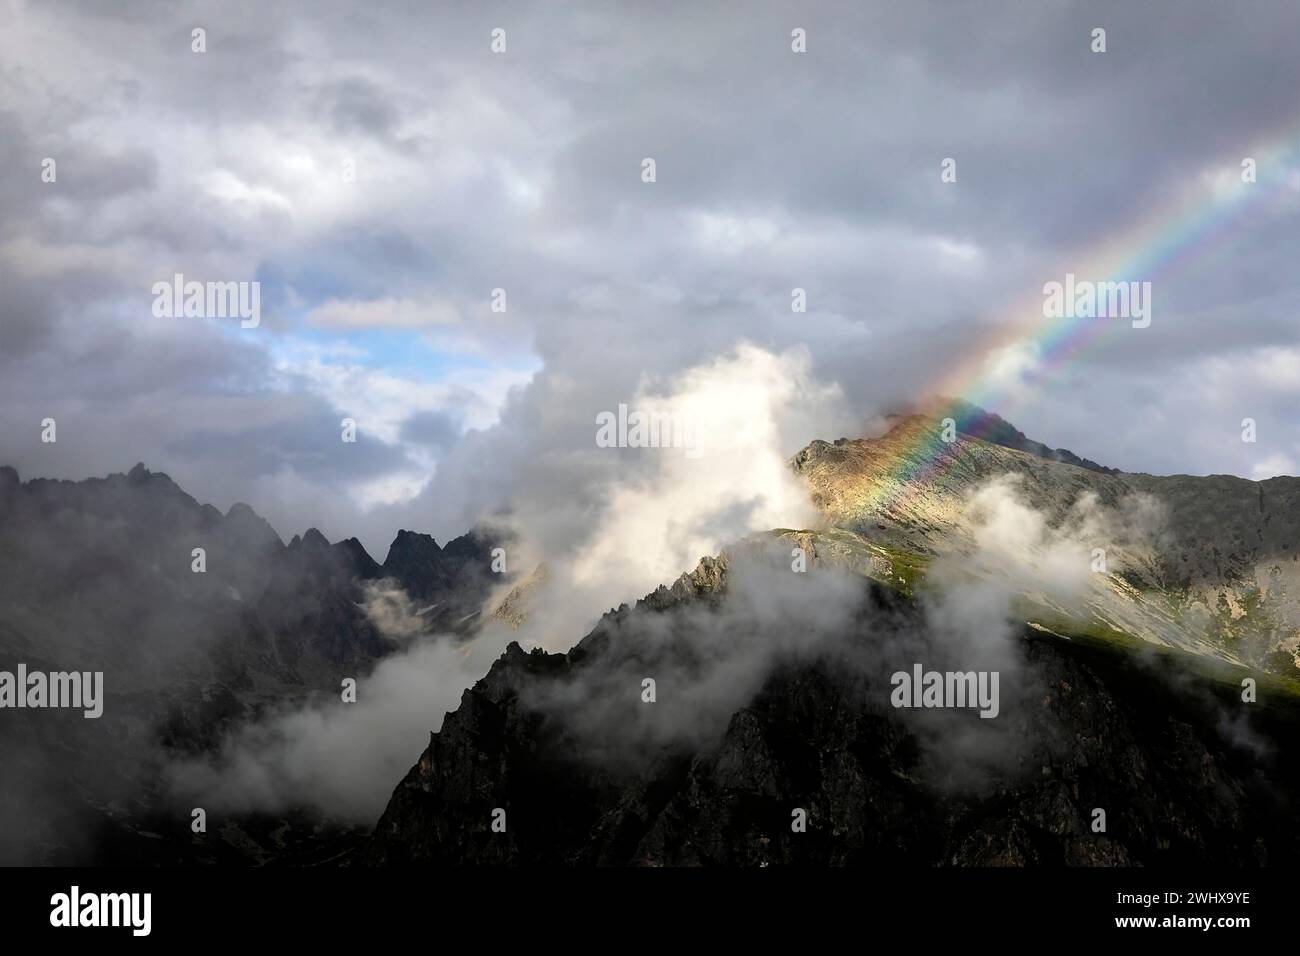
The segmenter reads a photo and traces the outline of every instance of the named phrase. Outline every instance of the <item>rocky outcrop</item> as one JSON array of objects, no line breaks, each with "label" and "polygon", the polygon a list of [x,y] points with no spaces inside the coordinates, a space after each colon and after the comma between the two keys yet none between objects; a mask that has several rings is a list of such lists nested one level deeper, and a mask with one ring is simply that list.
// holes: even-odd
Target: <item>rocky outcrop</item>
[{"label": "rocky outcrop", "polygon": [[481,607],[488,594],[500,581],[502,576],[492,573],[492,551],[497,542],[478,531],[461,536],[440,547],[432,536],[400,529],[379,572],[398,583],[413,600],[429,605],[426,621],[431,630],[468,634],[478,622]]},{"label": "rocky outcrop", "polygon": [[[726,602],[725,569],[712,562],[637,606],[613,613],[569,654],[526,653],[514,643],[446,720],[395,792],[363,855],[368,863],[652,865],[1135,865],[1217,863],[1249,866],[1296,863],[1300,844],[1291,825],[1300,707],[1285,693],[1248,711],[1233,684],[1187,673],[1165,660],[1148,665],[1114,650],[1027,631],[1016,644],[1021,674],[996,721],[974,717],[938,726],[888,704],[891,639],[921,629],[908,600],[888,589],[868,584],[861,630],[823,653],[778,664],[712,738],[691,743],[681,738],[652,747],[629,735],[624,753],[611,760],[609,739],[595,749],[574,709],[596,705],[599,672],[616,672],[615,659],[638,654],[636,619],[676,616],[700,601]],[[621,708],[675,708],[670,690],[649,705],[629,691]],[[505,811],[505,832],[491,829],[496,810]],[[807,816],[804,833],[792,828],[799,810]],[[1094,830],[1097,809],[1105,812],[1105,832]],[[970,758],[983,747],[991,754],[983,765]],[[565,699],[573,709],[545,705],[546,700]],[[958,750],[944,744],[948,736],[963,740]]]},{"label": "rocky outcrop", "polygon": [[973,540],[966,507],[972,491],[1006,475],[1016,479],[1016,496],[1056,528],[1068,522],[1079,503],[1090,501],[1112,517],[1106,530],[1083,543],[1104,549],[1109,564],[1107,573],[1096,578],[1083,623],[1120,630],[1147,641],[1259,666],[1284,676],[1300,676],[1300,478],[1281,477],[1255,482],[1231,476],[1154,476],[1093,469],[1010,448],[959,432],[953,442],[943,442],[941,421],[924,415],[900,419],[890,431],[876,439],[815,441],[795,455],[790,464],[809,487],[823,516],[823,530],[844,530],[891,550],[924,558],[971,551]]}]

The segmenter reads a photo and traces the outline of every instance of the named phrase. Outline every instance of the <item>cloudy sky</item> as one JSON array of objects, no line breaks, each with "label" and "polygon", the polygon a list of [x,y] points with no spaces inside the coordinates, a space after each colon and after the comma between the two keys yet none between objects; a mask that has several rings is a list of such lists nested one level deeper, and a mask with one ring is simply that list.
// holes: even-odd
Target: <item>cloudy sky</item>
[{"label": "cloudy sky", "polygon": [[[27,478],[100,476],[144,462],[220,508],[245,500],[287,537],[315,525],[332,539],[357,535],[380,560],[399,526],[447,536],[525,496],[541,522],[561,503],[580,519],[592,470],[638,468],[631,456],[595,457],[595,416],[639,395],[717,390],[783,421],[773,435],[786,456],[813,438],[865,432],[878,412],[922,397],[962,366],[985,370],[957,383],[1033,437],[1126,470],[1266,476],[1300,471],[1300,161],[1300,5],[1280,2],[730,3],[119,3],[0,0],[0,458]],[[1043,352],[1034,333],[1005,350],[999,330],[1031,320],[1044,283],[1087,268],[1093,253],[1134,234],[1173,241],[1177,256],[1124,279],[1153,281],[1152,326],[1112,322],[1067,362]],[[179,273],[192,280],[260,282],[261,322],[154,316],[152,286]],[[1223,211],[1181,232],[1165,209]],[[1259,157],[1258,184],[1240,183],[1242,158]],[[340,442],[342,418],[357,420],[358,442]],[[1242,418],[1257,420],[1258,442],[1241,442]],[[57,443],[40,442],[44,418],[57,420]],[[793,288],[806,289],[807,312],[791,311]],[[956,182],[941,182],[941,161],[956,159]],[[1106,29],[1106,53],[1091,51],[1095,27]],[[791,51],[794,29],[806,30],[806,54]],[[655,182],[641,180],[645,157],[656,160]],[[505,289],[505,312],[492,310],[493,289]],[[722,367],[708,388],[691,375]]]}]

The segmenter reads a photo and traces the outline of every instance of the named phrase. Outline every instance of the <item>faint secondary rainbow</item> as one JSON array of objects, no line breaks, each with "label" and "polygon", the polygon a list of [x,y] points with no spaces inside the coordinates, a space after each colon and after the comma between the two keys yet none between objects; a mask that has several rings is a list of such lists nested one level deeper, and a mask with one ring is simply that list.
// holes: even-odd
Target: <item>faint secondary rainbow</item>
[{"label": "faint secondary rainbow", "polygon": [[[1152,281],[1158,294],[1158,279],[1170,276],[1201,253],[1235,235],[1263,209],[1300,190],[1300,132],[1291,121],[1284,130],[1245,154],[1256,160],[1256,182],[1242,182],[1242,157],[1219,164],[1220,176],[1203,175],[1152,212],[1070,260],[1070,266],[1044,278],[1061,281],[1068,271],[1089,281]],[[1107,332],[1120,327],[1141,335],[1125,321],[1106,317],[1048,318],[1043,315],[1043,293],[1040,286],[1004,312],[1012,318],[999,326],[991,339],[950,370],[927,391],[931,395],[961,398],[991,411],[995,405],[1011,415],[1037,385],[1102,342]],[[867,507],[877,511],[893,507],[913,497],[925,483],[960,460],[941,438],[939,422],[906,439],[868,497]],[[1000,360],[1029,362],[1030,367],[1014,390],[1021,396],[1016,402],[996,369],[989,366]],[[978,437],[986,433],[993,420],[992,416],[962,423],[962,432]]]}]

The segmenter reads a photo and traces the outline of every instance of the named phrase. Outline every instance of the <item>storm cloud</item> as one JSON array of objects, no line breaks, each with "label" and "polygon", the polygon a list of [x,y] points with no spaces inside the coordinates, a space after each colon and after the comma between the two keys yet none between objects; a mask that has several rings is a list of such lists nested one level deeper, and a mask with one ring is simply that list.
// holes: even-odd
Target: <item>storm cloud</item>
[{"label": "storm cloud", "polygon": [[[1300,180],[1294,153],[1267,151],[1294,133],[1300,68],[1292,47],[1300,12],[1289,2],[1254,2],[1246,12],[1215,2],[980,4],[753,3],[740,18],[728,4],[398,5],[381,15],[350,3],[32,4],[11,0],[0,11],[0,163],[0,459],[26,474],[80,479],[146,462],[218,508],[248,500],[286,538],[311,524],[379,552],[400,526],[451,536],[519,502],[537,457],[591,452],[595,415],[747,342],[775,354],[805,348],[813,381],[840,387],[855,418],[808,424],[782,451],[864,430],[877,413],[946,384],[967,391],[1034,437],[1124,470],[1263,475],[1295,470],[1300,451],[1295,255],[1300,189],[1283,187],[1239,217],[1208,230],[1154,280],[1155,322],[1141,333],[1116,327],[1067,361],[1033,339],[1013,355],[993,353],[982,377],[950,381],[949,369],[981,356],[1040,289],[1185,193],[1203,205],[1257,152],[1269,182]],[[259,328],[151,315],[150,285],[180,272],[203,281],[261,281],[264,318]],[[59,443],[40,442],[40,421],[59,421]],[[358,422],[359,442],[340,442],[342,419]],[[1258,443],[1239,440],[1244,417],[1258,422]],[[940,162],[956,159],[957,182],[940,182]],[[1107,52],[1089,49],[1095,27],[1107,29]],[[806,30],[807,53],[791,52],[793,29]],[[644,158],[656,159],[656,182],[641,181]],[[792,289],[805,290],[807,311],[791,311]],[[506,30],[506,51],[491,52],[494,28]],[[57,180],[42,182],[44,159],[57,161]],[[205,30],[205,53],[193,52],[193,30]]]}]

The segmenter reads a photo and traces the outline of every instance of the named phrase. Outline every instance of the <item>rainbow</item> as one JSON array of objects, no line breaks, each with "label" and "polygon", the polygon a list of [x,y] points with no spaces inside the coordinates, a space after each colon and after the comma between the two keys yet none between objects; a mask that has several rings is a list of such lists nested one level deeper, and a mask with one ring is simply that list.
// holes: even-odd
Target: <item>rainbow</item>
[{"label": "rainbow", "polygon": [[[1300,137],[1290,121],[1281,134],[1266,138],[1253,150],[1218,164],[1221,176],[1201,176],[1118,233],[1071,259],[1071,268],[1061,270],[1056,279],[1070,271],[1093,281],[1154,281],[1174,274],[1207,250],[1236,235],[1262,211],[1300,190]],[[1109,331],[1129,326],[1107,317],[1045,318],[1042,288],[1003,311],[1014,318],[999,325],[994,335],[982,348],[972,350],[969,359],[952,368],[928,390],[930,395],[962,398],[986,410],[998,407],[1010,415],[1043,380],[1099,346]],[[941,440],[938,423],[910,434],[886,465],[867,503],[872,510],[886,510],[918,492],[929,480],[958,462],[952,446]],[[1016,389],[1020,401],[1015,401],[990,363],[1018,355],[1033,363]],[[958,422],[962,433],[981,438],[995,421],[991,411],[987,416]],[[1256,160],[1256,182],[1243,182],[1240,174],[1244,155]]]}]

